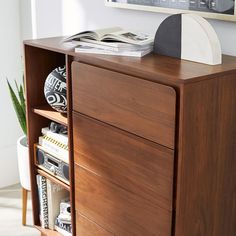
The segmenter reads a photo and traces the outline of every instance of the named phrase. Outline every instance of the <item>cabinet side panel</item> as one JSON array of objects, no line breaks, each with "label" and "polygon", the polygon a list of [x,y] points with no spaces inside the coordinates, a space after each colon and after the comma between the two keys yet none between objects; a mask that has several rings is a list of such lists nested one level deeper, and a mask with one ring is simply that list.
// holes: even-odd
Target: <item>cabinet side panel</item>
[{"label": "cabinet side panel", "polygon": [[178,175],[176,217],[176,221],[175,236],[220,236],[224,235],[231,236],[235,236],[236,206],[236,160],[235,156],[236,150],[236,112],[235,108],[236,104],[236,98],[235,94],[236,88],[236,80],[235,75],[231,75],[188,85],[183,88],[183,96],[181,100],[181,110]]},{"label": "cabinet side panel", "polygon": [[215,202],[216,210],[213,235],[220,236],[220,235],[235,236],[236,234],[236,74],[234,76],[223,78],[219,81],[220,97],[220,106],[219,115],[220,113],[219,122],[219,155],[218,166],[219,170],[216,179],[217,183],[216,198]]}]

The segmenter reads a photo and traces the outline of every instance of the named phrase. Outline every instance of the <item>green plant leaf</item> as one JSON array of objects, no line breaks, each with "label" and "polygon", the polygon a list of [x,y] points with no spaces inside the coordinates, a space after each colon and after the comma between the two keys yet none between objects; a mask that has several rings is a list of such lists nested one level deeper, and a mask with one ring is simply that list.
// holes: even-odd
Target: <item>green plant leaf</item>
[{"label": "green plant leaf", "polygon": [[[19,101],[17,97],[8,80],[7,81],[7,82],[11,98],[13,105],[14,108],[19,122],[22,129],[25,135],[27,135],[27,128],[26,121],[25,106],[25,102],[23,106],[21,105],[21,101]],[[20,91],[17,85],[17,91],[19,91],[20,93]]]},{"label": "green plant leaf", "polygon": [[24,112],[25,113],[26,113],[25,100],[23,87],[24,86],[20,85],[20,89],[18,94],[20,99],[21,106]]}]

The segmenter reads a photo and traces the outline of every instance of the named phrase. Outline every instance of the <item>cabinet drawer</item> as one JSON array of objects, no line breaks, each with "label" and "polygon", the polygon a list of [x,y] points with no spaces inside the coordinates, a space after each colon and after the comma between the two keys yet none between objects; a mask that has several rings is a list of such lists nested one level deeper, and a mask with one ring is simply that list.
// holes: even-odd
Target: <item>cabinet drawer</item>
[{"label": "cabinet drawer", "polygon": [[173,150],[166,148],[123,131],[103,123],[76,113],[73,113],[74,131],[73,129],[74,149],[74,161],[81,166],[114,183],[129,191],[166,209],[172,210],[172,203],[174,156]]},{"label": "cabinet drawer", "polygon": [[73,109],[79,112],[125,130],[173,149],[174,148],[175,126],[176,95],[175,90],[171,87],[166,86],[123,74],[92,66],[77,62],[72,62],[72,68]]},{"label": "cabinet drawer", "polygon": [[87,218],[83,216],[80,214],[76,214],[76,235],[79,236],[112,236],[114,235],[110,233],[99,226],[95,223],[91,221]]},{"label": "cabinet drawer", "polygon": [[171,236],[171,212],[159,207],[151,202],[141,198],[130,191],[128,191],[106,180],[101,177],[82,168],[75,164],[75,187],[76,211],[81,214],[84,215],[108,231],[115,235],[126,236],[134,235],[147,236],[151,235],[162,236]]}]

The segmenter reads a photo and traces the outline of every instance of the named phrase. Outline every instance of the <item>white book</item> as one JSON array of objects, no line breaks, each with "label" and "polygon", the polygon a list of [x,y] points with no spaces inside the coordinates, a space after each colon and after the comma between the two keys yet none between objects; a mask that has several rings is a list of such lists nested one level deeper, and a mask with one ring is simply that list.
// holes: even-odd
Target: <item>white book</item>
[{"label": "white book", "polygon": [[40,136],[39,139],[39,145],[41,145],[45,151],[61,160],[66,163],[68,164],[69,162],[69,155],[68,146],[64,145],[61,145],[56,142],[52,139],[46,136]]},{"label": "white book", "polygon": [[60,212],[60,202],[64,199],[69,197],[69,192],[61,186],[60,185],[55,183],[48,179],[47,180],[47,191],[48,209],[48,215],[49,229],[55,230],[55,221]]},{"label": "white book", "polygon": [[94,44],[105,45],[103,46],[108,46],[116,48],[121,48],[119,49],[125,48],[129,48],[131,46],[139,47],[152,46],[154,45],[154,41],[152,41],[149,43],[147,43],[143,45],[137,45],[129,43],[122,42],[108,41],[98,41],[86,38],[82,38],[78,41],[79,40],[73,40],[71,41],[75,46],[76,42],[82,41],[80,42],[89,42]]},{"label": "white book", "polygon": [[95,54],[112,55],[121,56],[138,57],[142,57],[152,52],[153,50],[153,48],[150,48],[146,50],[129,51],[125,51],[117,52],[108,50],[104,50],[92,47],[86,46],[79,46],[75,48],[75,52],[78,53],[84,53]]},{"label": "white book", "polygon": [[56,141],[60,142],[60,143],[68,146],[68,135],[64,134],[61,134],[55,133],[51,131],[50,130],[48,127],[45,127],[41,129],[42,134],[47,136],[55,140]]},{"label": "white book", "polygon": [[39,205],[39,217],[41,226],[43,224],[42,215],[42,202],[41,195],[42,197],[42,192],[41,188],[42,190],[41,181],[41,177],[40,175],[36,175],[36,179],[38,191]]},{"label": "white book", "polygon": [[118,43],[102,42],[98,42],[93,40],[85,39],[81,39],[81,41],[74,41],[70,42],[76,47],[77,46],[87,46],[100,49],[113,51],[117,52],[122,51],[131,51],[142,50],[146,50],[153,47],[153,44],[144,45],[142,46],[130,44],[124,43]]},{"label": "white book", "polygon": [[99,42],[120,42],[132,44],[137,45],[146,45],[152,43],[153,43],[154,39],[152,36],[142,33],[138,33],[130,31],[125,30],[119,27],[114,27],[110,28],[106,28],[88,31],[84,31],[71,36],[65,39],[64,42],[67,42],[73,40],[77,40],[88,39],[93,40]]}]

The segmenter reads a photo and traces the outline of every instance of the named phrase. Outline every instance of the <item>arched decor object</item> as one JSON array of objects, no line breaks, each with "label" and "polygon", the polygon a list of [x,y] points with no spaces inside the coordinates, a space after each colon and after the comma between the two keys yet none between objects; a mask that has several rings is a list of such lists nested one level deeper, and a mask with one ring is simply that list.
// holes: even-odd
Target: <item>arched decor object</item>
[{"label": "arched decor object", "polygon": [[218,38],[216,33],[213,28],[205,19],[200,16],[192,14],[177,14],[169,17],[164,20],[161,24],[158,29],[155,37],[154,48],[154,52],[158,54],[169,56],[201,63],[212,65],[222,64],[222,59],[221,46]]}]

